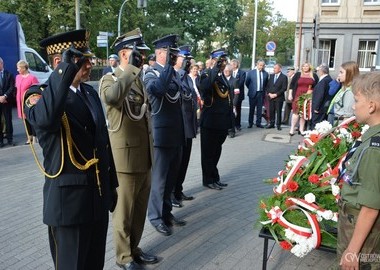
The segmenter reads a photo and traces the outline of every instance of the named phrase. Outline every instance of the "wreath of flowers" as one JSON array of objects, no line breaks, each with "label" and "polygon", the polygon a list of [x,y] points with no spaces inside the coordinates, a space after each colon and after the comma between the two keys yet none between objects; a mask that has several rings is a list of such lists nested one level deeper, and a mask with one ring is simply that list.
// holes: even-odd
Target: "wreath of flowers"
[{"label": "wreath of flowers", "polygon": [[298,111],[300,116],[304,118],[306,120],[310,120],[312,115],[312,94],[308,94],[306,93],[304,94],[299,96],[297,105],[298,107]]},{"label": "wreath of flowers", "polygon": [[337,182],[340,167],[348,151],[354,142],[367,130],[368,126],[361,127],[355,120],[355,116],[344,121],[334,129],[329,122],[324,121],[316,125],[315,130],[307,132],[303,141],[298,147],[295,153],[289,156],[284,169],[278,172],[278,176],[271,179],[266,179],[265,182],[275,184],[273,189],[274,194],[261,200],[260,205],[260,224],[270,231],[277,243],[285,250],[289,250],[298,257],[302,257],[321,245],[336,248],[337,241],[336,234],[336,228],[338,217],[338,208],[337,203],[342,183]]}]

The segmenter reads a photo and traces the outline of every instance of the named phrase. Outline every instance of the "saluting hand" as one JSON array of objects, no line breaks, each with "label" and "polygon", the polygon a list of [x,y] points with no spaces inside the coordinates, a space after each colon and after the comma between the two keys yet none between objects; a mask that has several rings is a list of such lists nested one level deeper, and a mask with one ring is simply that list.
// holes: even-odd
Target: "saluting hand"
[{"label": "saluting hand", "polygon": [[[63,52],[62,57],[62,61],[66,63],[73,64],[76,66],[77,70],[79,70],[82,66],[85,61],[86,58],[83,55],[83,53],[76,49],[74,45],[72,44],[70,48]],[[80,59],[77,61],[75,61],[77,57],[78,58]]]},{"label": "saluting hand", "polygon": [[172,66],[175,66],[177,59],[177,55],[173,53],[172,54],[171,47],[167,47],[167,53],[166,60],[166,64],[168,64]]},{"label": "saluting hand", "polygon": [[138,68],[141,68],[143,64],[143,58],[141,54],[137,49],[136,47],[136,43],[134,43],[134,46],[132,51],[129,57],[129,64],[130,64]]}]

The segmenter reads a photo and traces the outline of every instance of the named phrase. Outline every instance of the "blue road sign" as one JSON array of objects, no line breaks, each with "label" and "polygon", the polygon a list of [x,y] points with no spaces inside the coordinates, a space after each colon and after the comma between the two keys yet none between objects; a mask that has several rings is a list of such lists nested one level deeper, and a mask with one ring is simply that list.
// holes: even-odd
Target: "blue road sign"
[{"label": "blue road sign", "polygon": [[276,48],[276,43],[274,41],[270,41],[266,43],[266,50],[272,52],[274,52]]}]

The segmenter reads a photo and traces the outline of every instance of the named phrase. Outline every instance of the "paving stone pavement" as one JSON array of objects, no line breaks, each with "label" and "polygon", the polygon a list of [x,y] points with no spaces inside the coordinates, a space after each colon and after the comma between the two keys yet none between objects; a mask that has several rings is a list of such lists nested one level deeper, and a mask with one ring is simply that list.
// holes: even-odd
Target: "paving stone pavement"
[{"label": "paving stone pavement", "polygon": [[[145,251],[160,256],[160,263],[145,268],[158,270],[179,269],[200,270],[261,269],[262,265],[263,239],[258,237],[257,215],[258,203],[261,197],[271,194],[273,187],[262,182],[263,178],[272,178],[283,166],[288,154],[294,151],[301,137],[299,136],[288,137],[289,127],[284,127],[282,131],[253,128],[245,129],[247,123],[243,121],[243,128],[233,140],[227,137],[219,164],[221,181],[230,184],[220,192],[203,188],[201,182],[200,145],[199,137],[194,139],[193,150],[184,187],[185,194],[196,196],[194,200],[184,202],[184,207],[173,209],[174,215],[187,220],[187,225],[183,227],[174,227],[174,234],[166,237],[158,234],[147,220],[140,247]],[[28,145],[23,145],[25,140],[21,122],[15,118],[15,140],[20,146],[0,148],[0,164],[1,170],[0,187],[0,269],[53,269],[53,264],[50,256],[47,235],[47,226],[42,223],[42,195],[43,177],[36,165]],[[319,251],[313,251],[307,256],[301,259],[295,257],[288,252],[282,250],[276,245],[273,249],[268,262],[268,269],[327,269],[334,261],[335,255]],[[105,269],[120,269],[116,266],[112,238],[112,224],[110,221],[108,233]],[[272,141],[264,141],[269,133]],[[283,136],[276,143],[276,138],[279,134]]]}]

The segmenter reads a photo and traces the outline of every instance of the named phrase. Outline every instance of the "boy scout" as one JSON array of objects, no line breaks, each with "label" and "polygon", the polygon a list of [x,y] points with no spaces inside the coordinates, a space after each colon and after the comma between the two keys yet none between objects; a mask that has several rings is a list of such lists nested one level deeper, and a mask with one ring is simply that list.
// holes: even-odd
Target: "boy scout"
[{"label": "boy scout", "polygon": [[354,81],[352,86],[355,99],[353,107],[355,112],[356,118],[359,123],[368,124],[370,128],[362,136],[361,144],[356,143],[354,147],[350,152],[353,152],[352,157],[345,162],[346,170],[341,177],[344,181],[341,193],[341,199],[339,203],[338,238],[338,244],[337,251],[340,262],[341,269],[376,269],[380,269],[380,220],[379,216],[380,202],[380,167],[378,166],[380,159],[380,73],[376,72],[358,76]]}]

